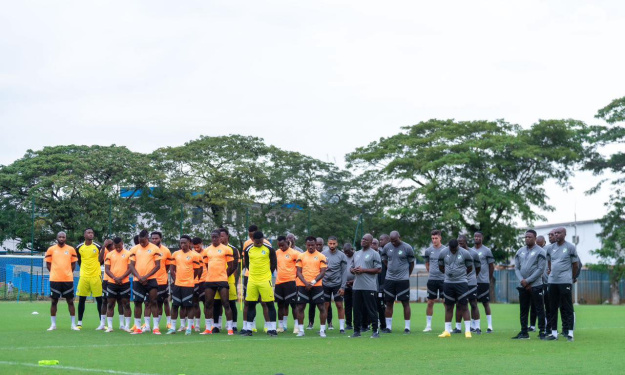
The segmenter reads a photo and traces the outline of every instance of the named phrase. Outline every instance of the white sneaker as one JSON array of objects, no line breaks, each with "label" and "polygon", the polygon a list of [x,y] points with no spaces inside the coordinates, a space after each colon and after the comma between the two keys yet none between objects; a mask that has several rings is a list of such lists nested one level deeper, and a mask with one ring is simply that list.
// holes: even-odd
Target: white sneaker
[{"label": "white sneaker", "polygon": [[122,330],[129,333],[133,331],[132,330],[125,326],[122,326],[124,327],[120,329]]},{"label": "white sneaker", "polygon": [[325,331],[320,331],[319,333],[320,337],[325,338],[327,337]]},{"label": "white sneaker", "polygon": [[94,330],[98,331],[101,330],[105,330],[106,328],[107,327],[103,324],[101,324]]},{"label": "white sneaker", "polygon": [[58,328],[54,325],[52,325],[46,330],[48,331],[52,331],[57,329]]},{"label": "white sneaker", "polygon": [[277,330],[278,333],[283,333],[285,331],[283,327],[279,327]]},{"label": "white sneaker", "polygon": [[296,325],[293,330],[293,333],[296,334],[299,332],[298,326]]},{"label": "white sneaker", "polygon": [[145,333],[146,332],[150,332],[150,328],[149,328],[145,325],[143,325],[141,329],[143,333],[144,332]]},{"label": "white sneaker", "polygon": [[72,325],[71,328],[71,330],[76,331],[80,331],[80,328],[76,327],[78,326]]},{"label": "white sneaker", "polygon": [[432,330],[432,328],[431,327],[427,327],[422,331],[425,332],[431,332]]},{"label": "white sneaker", "polygon": [[305,332],[302,330],[303,331],[298,331],[297,336],[298,337],[303,337],[305,336]]},{"label": "white sneaker", "polygon": [[104,330],[105,333],[108,333],[113,332],[113,328],[109,327],[106,327]]}]

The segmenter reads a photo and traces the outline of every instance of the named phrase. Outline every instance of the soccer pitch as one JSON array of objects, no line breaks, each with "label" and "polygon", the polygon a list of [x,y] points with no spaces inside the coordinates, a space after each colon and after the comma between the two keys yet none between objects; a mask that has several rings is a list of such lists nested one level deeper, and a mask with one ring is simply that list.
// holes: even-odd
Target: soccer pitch
[{"label": "soccer pitch", "polygon": [[[401,309],[397,309],[393,325],[394,332],[375,340],[369,338],[370,333],[365,333],[362,338],[351,339],[335,330],[329,331],[326,340],[316,334],[318,328],[306,331],[306,337],[297,338],[292,333],[293,323],[289,323],[290,333],[283,333],[277,338],[270,338],[262,332],[262,314],[259,307],[259,332],[252,337],[228,336],[222,333],[209,336],[176,334],[159,336],[150,334],[134,335],[118,330],[108,334],[95,330],[98,323],[94,304],[87,304],[83,330],[79,332],[69,330],[70,324],[66,304],[60,302],[56,331],[49,332],[49,303],[0,303],[0,374],[70,374],[74,373],[129,374],[337,374],[401,374],[434,373],[496,374],[507,373],[521,374],[558,373],[574,374],[619,373],[625,365],[625,308],[621,306],[576,306],[575,342],[571,343],[562,338],[554,342],[539,341],[533,332],[530,340],[517,341],[509,339],[519,331],[518,305],[492,305],[495,333],[475,335],[470,340],[458,334],[446,340],[436,337],[443,329],[443,309],[441,304],[436,305],[433,324],[434,332],[422,333],[425,322],[425,304],[413,304],[412,334],[404,335]],[[60,360],[59,366],[37,366],[41,359]],[[115,329],[119,321],[115,318]]]}]

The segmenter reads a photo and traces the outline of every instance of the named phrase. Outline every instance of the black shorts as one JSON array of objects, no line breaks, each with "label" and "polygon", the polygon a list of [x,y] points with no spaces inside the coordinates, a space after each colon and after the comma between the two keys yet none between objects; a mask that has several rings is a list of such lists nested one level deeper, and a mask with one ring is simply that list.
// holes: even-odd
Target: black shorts
[{"label": "black shorts", "polygon": [[58,282],[50,281],[50,293],[51,291],[50,297],[54,299],[65,298],[69,298],[74,299],[74,282]]},{"label": "black shorts", "polygon": [[335,302],[342,302],[344,298],[344,297],[339,295],[338,293],[340,288],[340,284],[339,286],[327,286],[323,285],[324,299],[325,302],[331,302],[333,296]]},{"label": "black shorts", "polygon": [[107,288],[106,292],[107,298],[114,298],[118,299],[126,298],[130,298],[130,294],[131,287],[129,282],[119,285],[113,282],[107,284]]},{"label": "black shorts", "polygon": [[157,288],[158,289],[158,293],[157,302],[160,304],[164,303],[168,298],[169,296],[169,288],[167,284],[160,285],[160,283]]},{"label": "black shorts", "polygon": [[200,282],[193,287],[193,297],[195,297],[201,302],[205,302],[205,291],[204,282]]},{"label": "black shorts", "polygon": [[324,295],[323,297],[324,291],[323,286],[315,286],[311,288],[308,292],[305,287],[301,286],[297,286],[297,304],[306,304],[310,303],[317,304],[324,304]]},{"label": "black shorts", "polygon": [[108,282],[107,280],[103,280],[102,283],[102,295],[105,300],[107,297],[107,290]]},{"label": "black shorts", "polygon": [[427,297],[429,300],[433,300],[441,298],[443,298],[444,286],[444,281],[442,280],[428,280],[427,285]]},{"label": "black shorts", "polygon": [[218,291],[225,288],[225,289],[229,289],[229,283],[226,281],[222,282],[204,282],[204,289],[211,289],[217,291]]},{"label": "black shorts", "polygon": [[444,303],[447,305],[456,305],[454,304],[466,305],[468,302],[469,289],[468,285],[465,281],[464,283],[444,283],[444,293],[443,291],[444,299]]},{"label": "black shorts", "polygon": [[488,283],[478,283],[477,286],[477,300],[482,303],[491,301],[490,300],[490,284]]},{"label": "black shorts", "polygon": [[171,293],[172,301],[172,306],[180,307],[178,306],[186,307],[190,307],[193,305],[194,287],[186,287],[173,285]]},{"label": "black shorts", "polygon": [[149,302],[149,294],[152,289],[158,289],[158,285],[156,279],[148,279],[146,285],[142,284],[135,279],[132,284],[133,294],[134,295],[133,302]]},{"label": "black shorts", "polygon": [[410,280],[386,280],[384,284],[383,290],[384,294],[384,301],[389,302],[397,300],[398,301],[408,301],[410,298]]},{"label": "black shorts", "polygon": [[294,303],[296,301],[297,293],[296,281],[290,281],[279,284],[275,285],[274,291],[274,295],[276,302],[280,303],[284,302],[288,304]]},{"label": "black shorts", "polygon": [[468,288],[469,293],[468,296],[468,300],[471,301],[476,301],[477,299],[477,285],[469,285]]}]

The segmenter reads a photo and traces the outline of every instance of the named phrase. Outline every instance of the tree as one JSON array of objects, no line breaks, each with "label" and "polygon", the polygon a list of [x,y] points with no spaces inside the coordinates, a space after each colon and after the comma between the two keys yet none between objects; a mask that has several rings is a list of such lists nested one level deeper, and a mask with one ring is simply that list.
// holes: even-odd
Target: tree
[{"label": "tree", "polygon": [[415,238],[417,245],[426,246],[429,242],[429,231],[434,228],[443,229],[447,238],[454,237],[466,230],[472,233],[479,230],[484,233],[486,243],[491,244],[500,259],[506,256],[504,250],[518,247],[519,242],[516,218],[528,222],[541,218],[536,212],[535,207],[553,210],[547,203],[547,197],[542,185],[551,178],[565,187],[572,173],[585,156],[592,152],[592,146],[587,139],[588,127],[582,122],[574,120],[540,120],[528,129],[502,121],[459,121],[434,119],[403,128],[401,133],[372,143],[347,155],[349,167],[361,170],[365,179],[372,175],[381,175],[386,181],[377,187],[378,195],[385,190],[397,192],[397,201],[384,211],[385,215],[413,224],[414,231],[405,234]]},{"label": "tree", "polygon": [[[611,180],[612,190],[609,201],[605,204],[608,209],[607,214],[598,221],[603,228],[599,235],[602,241],[602,248],[592,252],[600,258],[600,268],[607,270],[610,276],[611,294],[611,304],[620,304],[620,296],[619,283],[625,276],[625,192],[622,187],[625,183],[625,152],[617,151],[608,155],[595,154],[590,157],[585,168],[592,171],[597,175],[601,175],[605,171],[610,171],[616,176]],[[605,120],[610,126],[594,126],[592,135],[599,146],[616,145],[625,143],[625,127],[617,124],[625,122],[625,97],[613,101],[607,106],[599,110],[596,117]],[[606,180],[604,178],[590,193],[597,191]]]},{"label": "tree", "polygon": [[[49,147],[36,151],[28,150],[24,157],[7,166],[0,167],[0,208],[2,212],[0,240],[11,238],[19,240],[19,247],[42,251],[54,241],[57,231],[67,231],[68,243],[77,243],[83,240],[83,230],[87,227],[92,227],[100,239],[109,232],[109,209],[111,213],[111,233],[129,234],[137,220],[137,212],[141,199],[132,195],[124,199],[120,198],[120,189],[127,187],[136,192],[149,187],[150,179],[156,174],[149,170],[149,160],[143,155],[129,151],[126,147],[113,146],[81,146],[72,145]],[[30,243],[32,222],[31,218],[33,202],[35,207],[35,244]]]}]

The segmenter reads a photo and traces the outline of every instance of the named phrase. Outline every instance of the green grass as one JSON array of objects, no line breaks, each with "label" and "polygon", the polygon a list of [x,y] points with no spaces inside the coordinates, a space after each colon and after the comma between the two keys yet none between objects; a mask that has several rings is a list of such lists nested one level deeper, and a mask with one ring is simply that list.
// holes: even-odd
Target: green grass
[{"label": "green grass", "polygon": [[[573,344],[562,340],[551,342],[538,341],[533,334],[531,340],[521,342],[509,339],[519,331],[518,305],[492,305],[495,333],[476,336],[469,340],[460,335],[441,340],[437,336],[443,328],[443,305],[437,304],[434,316],[434,332],[426,334],[421,332],[424,326],[425,304],[413,304],[412,335],[402,335],[403,319],[401,310],[397,308],[393,327],[396,333],[385,335],[379,340],[370,340],[368,334],[359,339],[351,339],[335,330],[329,331],[326,339],[319,338],[314,331],[306,331],[307,337],[296,339],[292,333],[284,333],[272,340],[260,332],[249,338],[219,334],[206,337],[195,333],[189,337],[179,334],[158,336],[147,334],[133,336],[118,330],[108,334],[94,330],[98,323],[93,303],[87,305],[83,330],[79,332],[70,331],[66,304],[59,303],[58,331],[45,332],[49,325],[49,304],[40,302],[0,303],[0,374],[142,373],[147,374],[315,374],[374,374],[458,373],[501,374],[564,373],[568,374],[613,373],[625,365],[625,306],[576,306],[577,325]],[[40,359],[57,359],[62,367],[35,367]],[[116,329],[119,321],[115,316],[114,323]],[[40,315],[31,315],[36,310]]]}]

